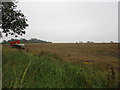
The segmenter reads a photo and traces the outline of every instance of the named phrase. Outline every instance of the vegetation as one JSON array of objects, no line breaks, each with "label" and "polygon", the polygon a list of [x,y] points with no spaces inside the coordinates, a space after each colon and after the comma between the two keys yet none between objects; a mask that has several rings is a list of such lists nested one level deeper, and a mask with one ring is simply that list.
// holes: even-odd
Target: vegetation
[{"label": "vegetation", "polygon": [[16,9],[17,5],[15,5],[15,1],[11,0],[11,2],[2,2],[0,5],[2,8],[0,8],[0,12],[2,15],[2,17],[0,19],[0,25],[1,27],[0,28],[4,30],[2,32],[6,34],[6,36],[10,35],[14,35],[16,38],[18,35],[22,35],[25,34],[24,28],[25,30],[28,25],[26,22],[27,22],[27,20],[23,13],[21,13],[21,11]]},{"label": "vegetation", "polygon": [[27,40],[27,39],[22,38],[20,39],[11,39],[7,41],[5,40],[4,39],[2,43],[5,44],[9,44],[9,42],[19,40],[22,42],[20,43],[51,43],[53,42],[44,41],[39,39],[33,38]]},{"label": "vegetation", "polygon": [[[119,87],[118,84],[119,80],[118,73],[112,68],[107,68],[101,69],[97,63],[93,64],[85,63],[76,63],[65,61],[64,61],[62,57],[56,53],[51,52],[50,49],[47,52],[45,49],[41,51],[39,49],[39,53],[35,48],[34,51],[29,48],[25,50],[21,50],[13,49],[7,46],[3,46],[3,88],[115,88]],[[38,49],[39,44],[31,44],[34,49],[35,45]],[[46,44],[43,44],[44,48],[46,48],[45,45]],[[61,47],[56,45],[56,47]],[[63,45],[60,46],[63,48]],[[47,45],[51,46],[50,44]],[[69,45],[68,49],[70,47]],[[88,52],[85,53],[88,54]],[[74,56],[74,51],[73,54]]]}]

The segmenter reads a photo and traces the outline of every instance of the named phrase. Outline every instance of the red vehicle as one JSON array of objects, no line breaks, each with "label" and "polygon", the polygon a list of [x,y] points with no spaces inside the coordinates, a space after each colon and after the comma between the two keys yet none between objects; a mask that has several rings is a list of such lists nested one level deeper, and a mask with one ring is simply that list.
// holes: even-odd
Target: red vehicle
[{"label": "red vehicle", "polygon": [[11,47],[19,48],[20,49],[24,49],[24,44],[20,44],[20,40],[16,40],[18,41],[14,41],[10,42]]},{"label": "red vehicle", "polygon": [[20,40],[16,40],[18,41],[14,41],[10,42],[11,45],[18,44],[20,44]]}]

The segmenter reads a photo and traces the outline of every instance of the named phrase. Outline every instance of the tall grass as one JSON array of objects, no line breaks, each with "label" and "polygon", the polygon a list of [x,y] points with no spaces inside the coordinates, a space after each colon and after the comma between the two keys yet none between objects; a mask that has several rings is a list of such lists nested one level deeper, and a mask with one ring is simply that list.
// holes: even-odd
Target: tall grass
[{"label": "tall grass", "polygon": [[43,51],[37,54],[36,55],[27,51],[27,52],[22,51],[14,49],[15,50],[10,50],[4,49],[3,52],[3,88],[117,88],[118,86],[118,77],[116,73],[114,78],[113,78],[111,70],[109,71],[100,70],[99,68],[90,68],[92,67],[86,64],[74,64],[66,62],[61,61],[59,56],[46,52],[46,53]]}]

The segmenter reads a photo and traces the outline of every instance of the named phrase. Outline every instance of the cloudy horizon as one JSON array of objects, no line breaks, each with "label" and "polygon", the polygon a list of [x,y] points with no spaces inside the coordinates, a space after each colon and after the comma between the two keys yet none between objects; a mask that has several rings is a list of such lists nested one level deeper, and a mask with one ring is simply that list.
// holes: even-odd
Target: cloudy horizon
[{"label": "cloudy horizon", "polygon": [[[54,42],[52,43],[74,43],[80,41],[87,42],[85,41],[102,42],[108,42],[113,41],[117,42],[118,40],[118,4],[115,2],[20,2],[16,5],[18,5],[18,9],[22,10],[22,11],[28,20],[29,27],[27,27],[26,31],[26,35],[21,36],[18,38],[24,38],[28,39],[33,38],[38,38],[42,40]],[[10,36],[8,37],[4,37],[3,39],[7,40],[15,37]]]}]

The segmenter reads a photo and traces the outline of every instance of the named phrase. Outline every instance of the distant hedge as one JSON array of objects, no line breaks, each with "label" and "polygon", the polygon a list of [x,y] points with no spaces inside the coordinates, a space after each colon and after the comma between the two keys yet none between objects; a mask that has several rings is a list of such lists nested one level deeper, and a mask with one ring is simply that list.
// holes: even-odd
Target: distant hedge
[{"label": "distant hedge", "polygon": [[27,39],[29,40],[25,39],[11,39],[7,41],[5,40],[3,40],[2,44],[9,44],[9,42],[19,40],[22,42],[20,43],[53,43],[51,42],[45,41],[38,39]]}]

